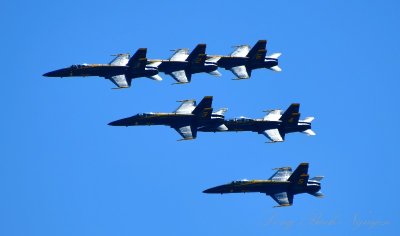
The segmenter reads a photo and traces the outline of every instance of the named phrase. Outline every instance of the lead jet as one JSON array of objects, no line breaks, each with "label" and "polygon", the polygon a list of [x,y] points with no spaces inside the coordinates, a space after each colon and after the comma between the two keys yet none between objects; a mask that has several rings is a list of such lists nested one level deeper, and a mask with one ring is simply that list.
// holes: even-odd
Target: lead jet
[{"label": "lead jet", "polygon": [[215,130],[227,130],[223,123],[224,117],[224,112],[228,109],[223,108],[213,114],[212,102],[213,98],[212,96],[205,96],[200,103],[196,106],[196,100],[184,100],[178,108],[173,113],[143,113],[109,123],[108,125],[115,126],[132,126],[155,125],[165,125],[175,129],[182,137],[182,140],[189,140],[197,138],[197,130],[201,127],[209,127]]},{"label": "lead jet", "polygon": [[77,77],[96,76],[103,77],[110,80],[119,88],[130,88],[132,79],[143,77],[147,77],[158,81],[162,80],[158,73],[157,67],[147,66],[147,60],[146,56],[147,52],[147,48],[139,48],[131,58],[129,54],[118,54],[117,57],[108,64],[89,64],[73,65],[70,67],[61,69],[46,73],[42,76],[51,77]]},{"label": "lead jet", "polygon": [[206,60],[206,44],[198,44],[194,50],[189,54],[188,49],[177,49],[170,59],[166,60],[149,60],[149,65],[153,67],[157,67],[158,71],[162,72],[171,76],[176,80],[178,84],[190,83],[193,74],[205,72],[215,76],[221,76],[217,69],[218,69],[216,62],[217,59]]},{"label": "lead jet", "polygon": [[[283,142],[287,133],[297,132],[301,132],[311,136],[315,135],[314,131],[311,130],[311,123],[314,119],[314,117],[308,117],[303,120],[299,120],[300,116],[299,110],[300,104],[294,103],[289,106],[289,107],[282,115],[282,110],[270,110],[264,118],[260,119],[252,119],[244,117],[236,118],[224,121],[224,124],[227,128],[227,130],[221,130],[223,131],[236,131],[234,132],[243,131],[250,131],[265,135],[269,139],[271,143],[279,142]],[[220,130],[213,130],[212,127],[201,127],[198,131],[209,132],[219,132]]]},{"label": "lead jet", "polygon": [[278,72],[282,70],[278,65],[278,59],[281,55],[281,53],[275,53],[269,56],[266,56],[267,51],[266,47],[267,41],[265,40],[259,40],[251,49],[249,45],[244,45],[236,46],[236,48],[229,56],[211,55],[208,56],[208,60],[217,61],[217,66],[231,71],[237,78],[235,79],[249,79],[251,76],[252,70],[262,68],[266,68]]},{"label": "lead jet", "polygon": [[223,194],[228,193],[236,193],[257,192],[264,193],[271,196],[279,205],[276,207],[291,206],[293,203],[294,195],[303,193],[307,193],[317,197],[323,197],[323,194],[320,192],[321,186],[320,182],[323,178],[323,176],[317,176],[309,180],[308,170],[309,164],[307,163],[301,163],[293,173],[291,167],[277,168],[277,172],[267,180],[248,180],[232,181],[231,183],[204,190],[203,193]]}]

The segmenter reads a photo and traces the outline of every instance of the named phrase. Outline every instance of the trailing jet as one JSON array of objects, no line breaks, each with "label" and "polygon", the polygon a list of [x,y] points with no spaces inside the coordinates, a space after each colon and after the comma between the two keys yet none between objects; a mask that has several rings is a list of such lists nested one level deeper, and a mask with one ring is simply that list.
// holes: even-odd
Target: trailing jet
[{"label": "trailing jet", "polygon": [[89,64],[73,65],[70,67],[61,69],[46,73],[42,76],[51,77],[74,77],[78,76],[81,77],[92,76],[96,76],[103,77],[110,80],[119,88],[127,88],[131,86],[132,79],[140,77],[147,77],[159,81],[163,79],[158,75],[158,71],[156,67],[148,66],[146,57],[147,49],[145,48],[141,48],[136,51],[136,53],[130,58],[129,54],[118,54],[117,57],[108,64]]},{"label": "trailing jet", "polygon": [[281,53],[275,53],[269,56],[266,56],[267,51],[266,47],[267,41],[265,40],[259,40],[251,49],[249,45],[244,45],[236,46],[236,48],[229,56],[209,55],[207,60],[217,61],[218,66],[230,71],[239,79],[249,79],[251,76],[252,70],[261,68],[265,68],[270,69],[278,72],[282,70],[278,65],[278,59],[281,55]]},{"label": "trailing jet", "polygon": [[[256,132],[260,134],[264,134],[272,143],[277,142],[283,142],[287,133],[297,132],[301,132],[311,136],[315,135],[314,131],[311,130],[311,123],[314,119],[314,117],[308,117],[303,120],[299,120],[300,115],[299,110],[300,104],[294,103],[289,106],[289,107],[282,115],[282,110],[270,110],[266,116],[262,119],[253,119],[242,117],[224,121],[224,125],[228,128],[222,131],[249,131]],[[199,131],[210,132],[218,132],[221,130],[213,130],[212,127],[203,127],[198,129]]]},{"label": "trailing jet", "polygon": [[134,116],[122,119],[110,123],[107,125],[116,126],[132,126],[155,125],[165,125],[175,129],[182,137],[182,140],[189,140],[197,138],[197,130],[201,127],[210,127],[214,130],[227,130],[223,123],[224,117],[224,113],[227,109],[223,108],[213,114],[212,102],[213,98],[212,96],[205,96],[200,103],[196,107],[196,101],[192,100],[179,101],[183,103],[172,113],[146,113],[138,114]]},{"label": "trailing jet", "polygon": [[307,193],[317,197],[323,197],[323,194],[320,192],[321,186],[320,182],[323,178],[323,176],[319,176],[309,179],[308,171],[309,163],[301,163],[293,173],[290,167],[277,168],[277,172],[267,180],[246,180],[234,181],[230,183],[205,190],[203,193],[216,193],[220,194],[229,193],[236,193],[257,192],[264,193],[270,196],[280,205],[276,207],[291,206],[293,203],[294,194]]},{"label": "trailing jet", "polygon": [[156,67],[159,71],[172,76],[179,84],[183,83],[187,83],[191,82],[192,74],[205,72],[215,76],[221,76],[221,74],[217,71],[218,67],[216,63],[216,59],[206,60],[206,56],[205,52],[206,48],[206,44],[198,44],[194,50],[189,54],[188,49],[177,49],[170,59],[166,60],[149,60],[149,66]]}]

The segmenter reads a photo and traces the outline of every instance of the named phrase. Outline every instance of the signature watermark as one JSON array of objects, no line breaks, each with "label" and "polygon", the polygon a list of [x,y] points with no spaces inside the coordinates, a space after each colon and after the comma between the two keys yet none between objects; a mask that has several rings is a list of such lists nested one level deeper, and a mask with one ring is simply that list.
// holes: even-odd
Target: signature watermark
[{"label": "signature watermark", "polygon": [[278,213],[274,213],[266,220],[266,225],[271,226],[275,226],[289,229],[297,226],[311,226],[328,227],[332,227],[340,225],[345,225],[350,226],[354,228],[366,228],[364,227],[373,228],[382,227],[390,225],[392,221],[381,219],[377,219],[372,215],[368,215],[354,214],[346,217],[330,216],[322,214],[316,214],[312,215],[307,218],[295,219],[288,218],[284,215],[279,215]]}]

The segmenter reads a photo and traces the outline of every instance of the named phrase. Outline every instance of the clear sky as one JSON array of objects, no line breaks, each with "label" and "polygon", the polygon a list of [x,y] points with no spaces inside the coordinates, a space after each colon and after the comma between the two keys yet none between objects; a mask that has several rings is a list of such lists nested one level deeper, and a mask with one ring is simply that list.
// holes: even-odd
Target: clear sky
[{"label": "clear sky", "polygon": [[[399,228],[399,183],[397,170],[400,164],[398,152],[399,110],[400,1],[320,1],[210,1],[40,1],[5,1],[0,9],[2,88],[1,96],[0,203],[0,235],[10,236],[83,235],[303,235],[395,235]],[[194,74],[191,85],[171,85],[174,80],[164,74],[162,83],[143,78],[133,81],[130,89],[112,91],[113,84],[101,78],[43,78],[42,73],[79,63],[107,63],[112,59],[111,54],[134,51],[140,47],[148,47],[148,58],[169,58],[171,48],[192,48],[199,43],[207,43],[208,54],[230,54],[232,45],[253,44],[260,39],[268,39],[268,53],[283,52],[280,59],[281,73],[265,70],[255,70],[250,80],[233,81],[231,72],[220,69],[223,75],[220,79],[206,74]],[[302,117],[314,116],[313,129],[318,135],[311,138],[301,134],[288,134],[285,143],[265,144],[266,138],[255,133],[199,133],[197,140],[177,143],[180,136],[168,127],[107,127],[110,121],[147,111],[173,111],[179,104],[175,101],[185,99],[200,99],[206,95],[214,95],[214,108],[228,107],[227,118],[239,116],[262,117],[265,109],[286,108],[292,102],[301,103]],[[301,162],[310,162],[309,176],[324,175],[322,190],[326,196],[322,200],[306,194],[295,196],[293,207],[273,208],[276,204],[271,198],[259,193],[222,195],[202,194],[204,189],[238,179],[267,179],[273,172],[272,168],[286,166],[296,167]]]}]

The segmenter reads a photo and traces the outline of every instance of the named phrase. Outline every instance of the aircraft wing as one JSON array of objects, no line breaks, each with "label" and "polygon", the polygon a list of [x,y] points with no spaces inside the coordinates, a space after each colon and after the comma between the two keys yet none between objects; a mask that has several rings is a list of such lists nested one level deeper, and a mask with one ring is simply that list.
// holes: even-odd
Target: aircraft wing
[{"label": "aircraft wing", "polygon": [[230,69],[235,76],[240,79],[246,79],[250,78],[250,76],[248,72],[246,67],[243,65],[241,66],[232,67],[231,69]]},{"label": "aircraft wing", "polygon": [[294,103],[289,106],[289,107],[282,115],[280,119],[283,122],[287,124],[293,124],[293,125],[298,123],[300,115],[299,110],[300,104],[296,103]]},{"label": "aircraft wing", "polygon": [[276,173],[269,178],[269,180],[282,181],[286,181],[290,177],[292,173],[292,169],[289,167],[285,167],[281,168],[277,168],[277,169]]},{"label": "aircraft wing", "polygon": [[285,192],[280,192],[282,193],[278,193],[270,196],[282,207],[283,206],[291,206],[293,203],[293,194],[292,194]]},{"label": "aircraft wing", "polygon": [[128,63],[129,59],[129,54],[117,54],[117,57],[114,59],[109,63],[110,65],[119,66],[124,66]]},{"label": "aircraft wing", "polygon": [[169,60],[172,61],[185,61],[188,57],[189,56],[188,49],[177,49],[174,54],[173,54]]},{"label": "aircraft wing", "polygon": [[173,127],[182,137],[183,139],[181,140],[188,140],[195,139],[197,136],[197,131],[196,127],[194,127],[190,125],[182,125],[184,126],[177,127]]},{"label": "aircraft wing", "polygon": [[267,115],[262,119],[265,121],[279,121],[279,119],[280,119],[282,115],[281,114],[282,110],[270,110]]},{"label": "aircraft wing", "polygon": [[183,103],[174,111],[174,112],[178,114],[191,114],[196,107],[196,103],[195,100],[185,100],[181,102]]},{"label": "aircraft wing", "polygon": [[247,57],[245,56],[249,53],[250,49],[250,46],[246,45],[240,45],[242,46],[237,46],[235,50],[232,52],[230,56],[235,57]]},{"label": "aircraft wing", "polygon": [[191,74],[186,73],[186,71],[184,70],[178,70],[180,71],[175,71],[170,74],[178,83],[189,83],[191,79]]},{"label": "aircraft wing", "polygon": [[205,51],[206,49],[206,44],[198,44],[189,55],[186,59],[186,61],[193,62],[197,64],[204,64],[204,63],[206,59]]},{"label": "aircraft wing", "polygon": [[280,129],[269,129],[262,132],[267,138],[271,140],[271,142],[283,142],[284,140],[284,132],[283,134],[278,130]]},{"label": "aircraft wing", "polygon": [[123,75],[119,75],[113,76],[109,78],[106,78],[112,81],[117,87],[118,85],[118,88],[129,88],[131,84],[131,80],[130,79],[126,79],[125,75],[121,74]]}]

